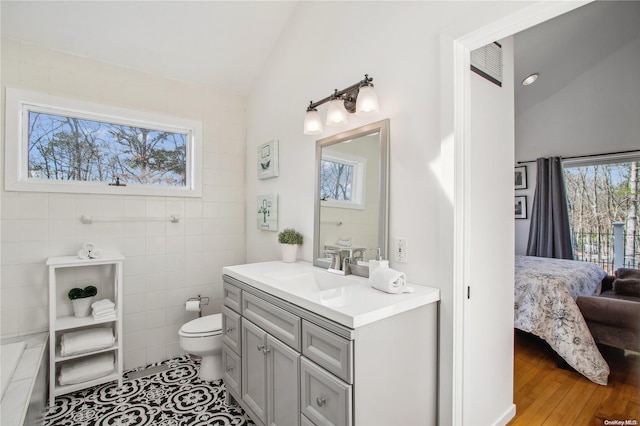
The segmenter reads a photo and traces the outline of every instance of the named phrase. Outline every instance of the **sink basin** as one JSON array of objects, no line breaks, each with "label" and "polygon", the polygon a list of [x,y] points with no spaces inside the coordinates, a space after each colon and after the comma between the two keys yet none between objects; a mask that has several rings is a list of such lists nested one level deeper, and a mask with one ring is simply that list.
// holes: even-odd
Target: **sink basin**
[{"label": "sink basin", "polygon": [[352,275],[346,275],[346,276],[334,274],[323,270],[314,269],[312,272],[313,278],[316,284],[320,290],[325,290],[332,289],[354,285],[362,284],[367,281],[363,278]]},{"label": "sink basin", "polygon": [[315,268],[309,271],[293,273],[276,272],[268,274],[269,278],[274,279],[286,286],[294,286],[298,288],[304,288],[308,290],[322,291],[357,285],[361,285],[366,283],[368,279],[352,275],[343,276],[327,272],[325,269]]}]

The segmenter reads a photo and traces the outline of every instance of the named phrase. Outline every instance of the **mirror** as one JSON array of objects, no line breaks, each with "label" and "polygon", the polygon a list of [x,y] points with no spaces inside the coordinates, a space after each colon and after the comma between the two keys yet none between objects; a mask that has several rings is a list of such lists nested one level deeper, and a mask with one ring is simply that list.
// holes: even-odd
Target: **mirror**
[{"label": "mirror", "polygon": [[368,277],[368,261],[377,257],[379,247],[382,258],[387,260],[388,205],[389,120],[386,119],[332,136],[318,140],[316,144],[316,162],[314,232],[314,265],[327,268],[331,265],[331,255],[326,252],[339,250],[343,258],[348,257],[352,259],[351,273]]}]

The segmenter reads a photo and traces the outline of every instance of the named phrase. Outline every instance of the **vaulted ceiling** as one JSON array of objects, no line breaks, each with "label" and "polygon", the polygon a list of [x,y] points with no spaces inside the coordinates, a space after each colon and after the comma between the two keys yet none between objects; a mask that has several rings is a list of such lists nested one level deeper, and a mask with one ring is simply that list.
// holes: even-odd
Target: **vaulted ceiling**
[{"label": "vaulted ceiling", "polygon": [[[167,77],[231,91],[241,95],[248,94],[297,5],[296,1],[12,1],[3,0],[0,4],[2,36],[116,64]],[[516,114],[544,100],[563,87],[583,71],[602,60],[617,49],[637,37],[640,32],[640,1],[597,1],[515,35]],[[538,72],[541,78],[533,85],[525,88],[518,83],[531,72]]]}]

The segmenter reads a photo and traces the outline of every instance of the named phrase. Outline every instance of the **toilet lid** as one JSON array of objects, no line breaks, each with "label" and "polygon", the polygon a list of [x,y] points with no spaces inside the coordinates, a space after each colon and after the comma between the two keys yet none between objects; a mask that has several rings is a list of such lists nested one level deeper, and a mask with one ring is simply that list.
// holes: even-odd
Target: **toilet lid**
[{"label": "toilet lid", "polygon": [[216,332],[220,331],[222,328],[222,318],[221,314],[214,314],[201,317],[188,322],[183,325],[180,330],[182,333],[189,334],[196,334]]}]

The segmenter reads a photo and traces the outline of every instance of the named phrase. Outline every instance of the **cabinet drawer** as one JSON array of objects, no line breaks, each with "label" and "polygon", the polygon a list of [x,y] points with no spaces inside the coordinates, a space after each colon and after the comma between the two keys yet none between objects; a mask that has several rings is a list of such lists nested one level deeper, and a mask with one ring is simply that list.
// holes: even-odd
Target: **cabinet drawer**
[{"label": "cabinet drawer", "polygon": [[241,312],[241,289],[225,281],[223,283],[223,293],[224,305],[239,313]]},{"label": "cabinet drawer", "polygon": [[241,355],[240,323],[240,315],[225,306],[222,306],[222,322],[223,342],[237,354]]},{"label": "cabinet drawer", "polygon": [[227,346],[223,344],[222,353],[223,379],[226,386],[235,391],[237,395],[241,395],[240,385],[241,381],[241,358]]},{"label": "cabinet drawer", "polygon": [[352,425],[352,387],[303,357],[301,361],[301,386],[302,392],[301,413],[315,425],[332,425],[341,426]]},{"label": "cabinet drawer", "polygon": [[337,335],[303,319],[302,326],[302,353],[307,357],[349,383],[353,383],[353,359],[352,354],[353,342]]},{"label": "cabinet drawer", "polygon": [[242,298],[242,315],[269,333],[297,351],[301,349],[300,335],[301,321],[299,317],[288,312],[245,291]]},{"label": "cabinet drawer", "polygon": [[300,426],[315,426],[312,422],[303,415],[301,413],[300,418]]}]

